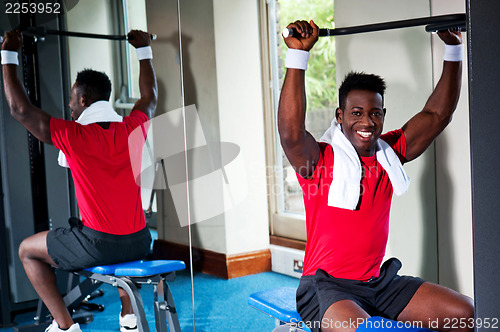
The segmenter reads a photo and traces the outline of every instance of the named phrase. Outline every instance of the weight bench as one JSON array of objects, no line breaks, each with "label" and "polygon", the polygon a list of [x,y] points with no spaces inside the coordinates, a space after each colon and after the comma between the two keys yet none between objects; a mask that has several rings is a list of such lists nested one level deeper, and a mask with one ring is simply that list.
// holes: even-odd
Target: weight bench
[{"label": "weight bench", "polygon": [[[156,331],[161,332],[167,332],[167,320],[170,332],[181,332],[180,326],[174,303],[173,297],[166,281],[171,281],[175,279],[175,271],[185,270],[185,262],[176,260],[158,260],[148,261],[141,260],[109,265],[98,266],[75,272],[74,273],[85,278],[82,282],[72,289],[63,297],[64,301],[71,313],[73,308],[77,306],[86,296],[95,290],[103,283],[123,288],[131,299],[133,310],[137,318],[137,324],[139,332],[150,332],[149,326],[146,318],[142,299],[136,284],[144,284],[153,285],[154,295],[154,307]],[[20,331],[26,332],[37,331],[43,331],[51,322],[40,322],[47,316],[48,310],[40,299],[34,325],[15,328],[13,332]],[[86,322],[93,321],[87,318]]]},{"label": "weight bench", "polygon": [[[248,299],[248,304],[257,309],[275,318],[275,326],[285,325],[289,326],[289,331],[302,331],[303,325],[302,319],[296,310],[296,288],[290,287],[281,287],[278,288],[261,291],[251,294]],[[286,331],[284,327],[279,330],[282,331]]]},{"label": "weight bench", "polygon": [[[251,294],[248,299],[248,304],[257,309],[275,318],[276,332],[310,331],[307,325],[301,320],[300,316],[296,310],[296,288],[288,287],[281,287],[279,288],[271,289],[258,292]],[[433,332],[431,330],[416,326],[410,326],[406,325],[402,322],[398,322],[377,316],[374,316],[367,319],[364,323],[360,324],[356,330],[358,332],[383,331],[388,332],[392,331],[417,332]]]}]

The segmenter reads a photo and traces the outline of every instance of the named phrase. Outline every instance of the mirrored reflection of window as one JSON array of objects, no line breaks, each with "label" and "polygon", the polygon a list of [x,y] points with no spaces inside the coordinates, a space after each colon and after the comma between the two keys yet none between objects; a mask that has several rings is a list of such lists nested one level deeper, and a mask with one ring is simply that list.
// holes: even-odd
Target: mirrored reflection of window
[{"label": "mirrored reflection of window", "polygon": [[[139,64],[134,46],[126,42],[122,55],[124,62],[124,69],[126,73],[123,77],[122,87],[120,99],[120,108],[130,111],[135,101],[140,98],[139,83]],[[147,21],[146,0],[122,0],[123,24],[123,30],[126,35],[131,29],[138,30],[148,31]],[[157,213],[156,192],[150,188],[142,188],[141,194],[143,206],[148,224],[150,228],[156,229],[157,225],[156,217]],[[149,165],[152,161],[148,159],[152,153],[153,149],[153,140],[151,139],[154,135],[151,127],[148,133],[148,139],[144,148],[143,165]]]},{"label": "mirrored reflection of window", "polygon": [[[280,32],[291,22],[298,20],[313,20],[321,28],[334,28],[334,7],[333,0],[320,0],[312,2],[305,2],[298,0],[271,0],[268,7],[270,55],[273,97],[273,114],[276,119],[280,91],[286,70],[284,63],[287,49]],[[311,52],[306,77],[307,112],[306,121],[306,129],[318,140],[329,126],[333,118],[337,102],[336,72],[335,63],[335,39],[331,37],[320,38]],[[301,224],[296,228],[304,230],[304,235],[285,234],[282,236],[305,239],[304,215],[305,215],[301,189],[297,180],[295,172],[289,163],[281,147],[277,130],[275,125],[275,133],[276,141],[274,142],[275,168],[274,174],[275,188],[272,193],[276,202],[274,202],[275,209],[273,216],[273,225],[272,234],[279,235],[280,229],[289,228],[279,224],[285,220],[287,224],[293,222]]]},{"label": "mirrored reflection of window", "polygon": [[[132,29],[147,31],[146,4],[144,0],[123,0],[124,26],[124,30],[127,34]],[[140,97],[139,87],[137,82],[139,81],[139,65],[134,47],[127,43],[126,51],[128,91],[128,98],[136,99]]]}]

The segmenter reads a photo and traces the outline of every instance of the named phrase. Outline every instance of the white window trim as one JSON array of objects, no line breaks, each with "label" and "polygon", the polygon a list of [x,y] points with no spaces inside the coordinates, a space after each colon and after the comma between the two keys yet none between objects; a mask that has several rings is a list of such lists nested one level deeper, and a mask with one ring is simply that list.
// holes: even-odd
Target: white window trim
[{"label": "white window trim", "polygon": [[282,171],[282,164],[276,154],[276,147],[280,145],[277,129],[276,117],[274,111],[277,106],[279,97],[280,89],[279,83],[273,81],[272,69],[273,71],[272,61],[277,61],[277,57],[271,45],[277,41],[270,39],[270,30],[272,22],[276,22],[275,14],[274,0],[260,0],[261,34],[261,51],[263,86],[263,96],[265,128],[266,155],[268,187],[269,221],[270,235],[280,236],[299,240],[306,241],[306,237],[305,216],[282,212],[283,208],[275,189],[280,187],[282,192],[283,183],[279,181],[276,170]]}]

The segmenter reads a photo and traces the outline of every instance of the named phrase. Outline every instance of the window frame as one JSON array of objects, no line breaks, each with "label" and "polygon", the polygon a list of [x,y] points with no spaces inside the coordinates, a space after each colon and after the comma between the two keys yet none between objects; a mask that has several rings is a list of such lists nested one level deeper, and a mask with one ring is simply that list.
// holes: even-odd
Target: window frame
[{"label": "window frame", "polygon": [[270,235],[294,239],[302,241],[306,241],[306,230],[305,215],[296,214],[284,212],[284,203],[280,196],[283,191],[283,182],[279,180],[282,178],[283,166],[282,161],[276,150],[280,145],[278,133],[276,116],[281,86],[279,79],[279,61],[277,52],[278,32],[276,29],[276,0],[260,0],[261,21],[262,59],[265,131],[267,170],[267,175],[269,214],[269,227]]}]

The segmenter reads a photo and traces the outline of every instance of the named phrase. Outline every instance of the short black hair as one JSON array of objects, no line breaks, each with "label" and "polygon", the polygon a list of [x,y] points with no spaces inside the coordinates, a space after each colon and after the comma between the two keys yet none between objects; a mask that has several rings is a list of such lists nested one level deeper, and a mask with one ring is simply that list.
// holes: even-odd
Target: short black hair
[{"label": "short black hair", "polygon": [[358,72],[350,71],[345,77],[339,89],[339,107],[344,111],[346,104],[346,99],[349,92],[353,90],[366,90],[378,93],[382,96],[382,101],[384,98],[384,94],[386,87],[385,81],[381,77],[377,75],[371,74],[367,74],[363,72]]},{"label": "short black hair", "polygon": [[103,100],[105,101],[109,101],[112,87],[111,82],[109,78],[104,72],[100,72],[90,69],[84,69],[77,74],[76,83],[79,89],[81,89],[82,94],[86,96],[89,100],[91,104],[92,103]]}]

